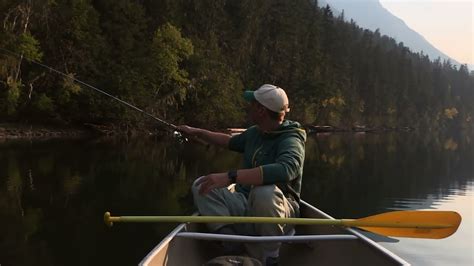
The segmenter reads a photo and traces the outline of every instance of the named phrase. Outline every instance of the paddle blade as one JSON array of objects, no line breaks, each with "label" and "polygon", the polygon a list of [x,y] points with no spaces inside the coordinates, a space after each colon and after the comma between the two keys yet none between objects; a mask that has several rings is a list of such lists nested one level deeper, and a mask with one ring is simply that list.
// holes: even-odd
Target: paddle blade
[{"label": "paddle blade", "polygon": [[355,226],[371,232],[387,236],[403,237],[420,238],[439,239],[447,237],[455,233],[461,222],[461,217],[457,212],[449,211],[395,211],[367,217],[355,220]]}]

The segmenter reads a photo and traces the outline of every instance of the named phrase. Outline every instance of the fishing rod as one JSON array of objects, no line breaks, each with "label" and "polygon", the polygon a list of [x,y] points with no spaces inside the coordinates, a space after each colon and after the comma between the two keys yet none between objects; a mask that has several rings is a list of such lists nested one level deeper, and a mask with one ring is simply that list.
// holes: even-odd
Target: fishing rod
[{"label": "fishing rod", "polygon": [[[4,48],[0,48],[0,50],[6,52],[10,55],[20,59],[25,58],[29,62],[33,63],[49,70],[64,77],[68,78],[72,80],[77,83],[94,90],[115,100],[157,121],[166,126],[172,128],[174,136],[178,138],[181,142],[188,142],[187,138],[183,136],[181,132],[176,125],[175,125],[157,117],[119,98],[105,91],[91,85],[78,79],[66,74],[47,65],[41,63],[35,60],[31,59],[21,56],[16,53]],[[201,143],[205,142],[200,139],[194,138],[193,139]]]}]

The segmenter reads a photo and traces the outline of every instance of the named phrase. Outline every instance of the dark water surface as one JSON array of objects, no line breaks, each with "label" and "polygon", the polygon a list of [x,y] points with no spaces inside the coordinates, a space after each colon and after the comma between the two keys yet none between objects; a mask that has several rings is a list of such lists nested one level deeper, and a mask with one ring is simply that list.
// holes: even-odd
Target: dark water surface
[{"label": "dark water surface", "polygon": [[[164,224],[118,224],[110,229],[103,225],[103,215],[106,210],[117,215],[175,215],[190,214],[193,210],[189,187],[194,178],[206,173],[226,171],[240,165],[240,155],[228,151],[189,144],[183,146],[171,140],[83,140],[11,141],[0,143],[0,265],[135,265],[176,225]],[[464,217],[457,234],[442,240],[426,240],[402,238],[381,244],[415,265],[474,265],[474,220],[473,216],[474,184],[474,136],[466,134],[461,136],[420,136],[415,133],[375,134],[310,136],[307,145],[302,198],[336,218],[357,218],[390,210],[427,209],[456,210]]]}]

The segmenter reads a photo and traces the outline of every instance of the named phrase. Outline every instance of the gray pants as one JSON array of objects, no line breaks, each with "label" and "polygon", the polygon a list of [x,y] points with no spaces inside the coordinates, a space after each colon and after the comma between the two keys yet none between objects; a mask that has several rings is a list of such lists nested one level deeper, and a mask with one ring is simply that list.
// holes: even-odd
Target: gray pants
[{"label": "gray pants", "polygon": [[[275,185],[269,185],[255,186],[251,189],[248,200],[243,193],[236,192],[233,186],[213,190],[206,195],[199,195],[199,186],[197,186],[195,181],[192,188],[195,203],[200,213],[207,216],[250,216],[273,217],[280,217],[284,218],[297,217],[299,212],[298,204],[291,199],[286,198],[281,190]],[[231,226],[238,234],[247,235],[278,236],[284,235],[293,229],[293,225],[277,224],[236,224]],[[266,257],[277,257],[281,243],[264,243],[260,244],[246,244],[246,251],[253,257],[265,262]],[[227,225],[214,223],[208,225],[210,231],[214,232]]]}]

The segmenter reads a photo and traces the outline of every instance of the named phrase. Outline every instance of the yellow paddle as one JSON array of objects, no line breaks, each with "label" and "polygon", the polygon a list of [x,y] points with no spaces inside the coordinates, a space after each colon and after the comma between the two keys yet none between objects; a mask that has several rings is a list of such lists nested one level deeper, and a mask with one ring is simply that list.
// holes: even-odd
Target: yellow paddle
[{"label": "yellow paddle", "polygon": [[124,216],[112,217],[108,211],[104,215],[104,221],[108,226],[112,226],[114,222],[168,222],[191,223],[267,223],[288,224],[311,225],[328,225],[348,227],[357,227],[368,231],[387,236],[439,239],[447,237],[453,234],[459,226],[461,221],[461,217],[457,212],[449,211],[394,211],[358,219],[326,219],[304,218],[252,217],[230,216]]}]

